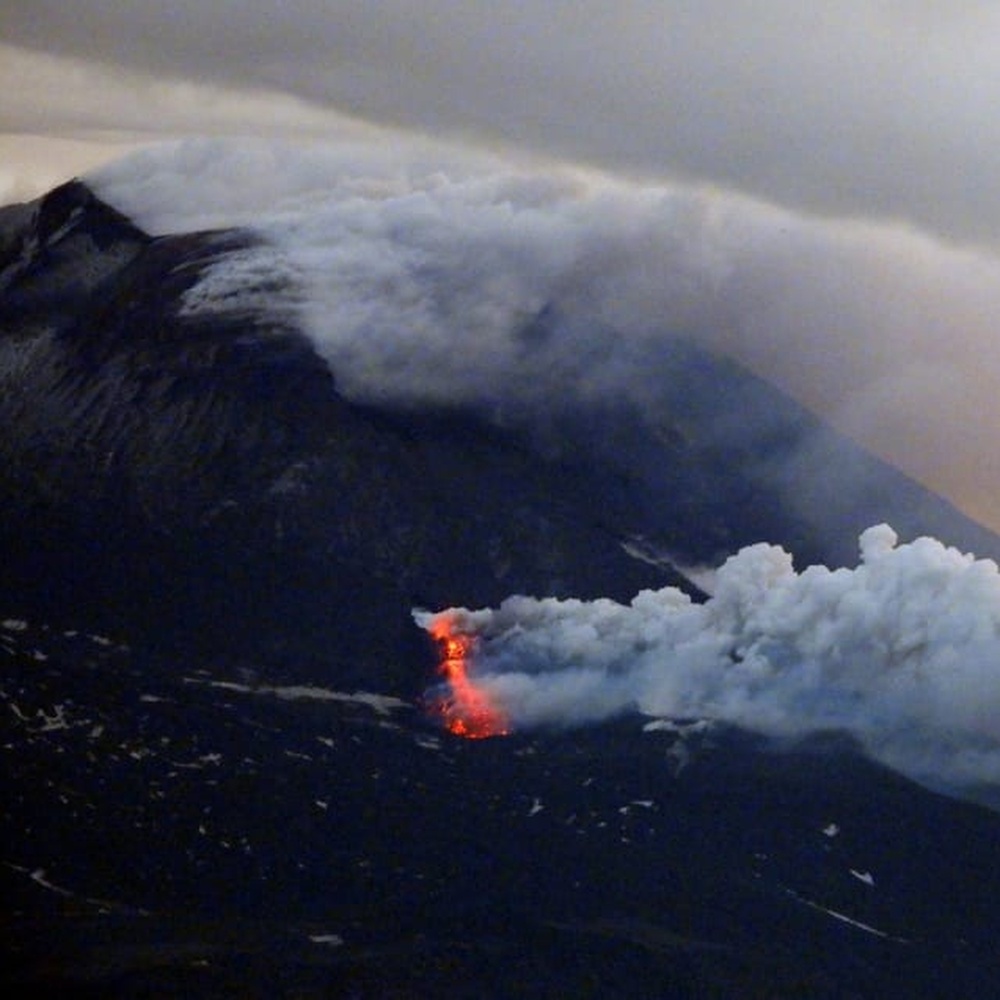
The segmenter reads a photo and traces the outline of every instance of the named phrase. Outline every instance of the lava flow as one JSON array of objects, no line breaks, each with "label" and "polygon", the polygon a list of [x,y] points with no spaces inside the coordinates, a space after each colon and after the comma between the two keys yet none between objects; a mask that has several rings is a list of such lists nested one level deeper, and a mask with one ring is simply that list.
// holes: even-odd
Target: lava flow
[{"label": "lava flow", "polygon": [[431,634],[438,643],[441,653],[440,673],[445,677],[450,692],[434,703],[433,710],[441,715],[448,730],[454,734],[469,739],[478,739],[509,734],[508,721],[502,710],[495,705],[489,694],[478,687],[468,674],[468,663],[472,648],[472,638],[453,631],[453,623],[444,617],[435,620],[430,627]]}]

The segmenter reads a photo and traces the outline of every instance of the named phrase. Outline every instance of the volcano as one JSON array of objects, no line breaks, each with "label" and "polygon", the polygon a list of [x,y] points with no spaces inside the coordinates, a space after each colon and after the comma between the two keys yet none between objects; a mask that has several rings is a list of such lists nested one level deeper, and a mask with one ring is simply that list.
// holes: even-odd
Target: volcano
[{"label": "volcano", "polygon": [[[989,781],[965,799],[934,791],[873,760],[856,739],[832,728],[779,741],[723,719],[655,716],[627,710],[588,725],[519,726],[475,692],[475,659],[465,646],[444,654],[413,618],[414,608],[493,607],[511,596],[628,602],[642,591],[672,588],[695,606],[707,598],[702,568],[761,540],[787,547],[802,564],[846,565],[864,528],[886,519],[908,540],[925,533],[983,557],[1000,555],[1000,541],[944,501],[842,438],[766,382],[671,330],[657,342],[656,371],[672,389],[650,409],[622,396],[550,410],[541,425],[490,400],[361,399],[301,323],[294,272],[258,269],[225,295],[203,293],[221,268],[267,250],[267,236],[249,228],[151,234],[77,180],[30,204],[0,208],[0,661],[2,668],[4,979],[9,995],[118,996],[990,996],[999,973],[1000,883],[993,861],[1000,825]],[[540,370],[552,342],[571,335],[580,318],[554,292],[508,330],[516,355]],[[735,418],[736,432],[719,435],[719,413]],[[605,324],[592,344],[615,340]]]}]

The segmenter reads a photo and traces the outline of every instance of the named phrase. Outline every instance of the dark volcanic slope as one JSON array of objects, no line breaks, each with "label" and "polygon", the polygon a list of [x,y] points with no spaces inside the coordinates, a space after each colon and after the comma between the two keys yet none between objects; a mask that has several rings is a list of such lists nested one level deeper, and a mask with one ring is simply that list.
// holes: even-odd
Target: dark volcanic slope
[{"label": "dark volcanic slope", "polygon": [[994,862],[1000,815],[941,798],[871,764],[834,739],[774,755],[752,737],[702,723],[646,725],[638,717],[584,729],[470,742],[433,729],[406,703],[319,688],[275,688],[188,662],[162,669],[108,639],[21,621],[0,622],[0,735],[5,760],[0,778],[2,982],[6,996],[309,998],[634,998],[638,997],[977,998],[992,996],[1000,969],[1000,872]]},{"label": "dark volcanic slope", "polygon": [[[868,763],[836,740],[775,755],[749,736],[690,720],[645,729],[637,717],[585,729],[465,743],[437,730],[415,707],[430,674],[429,652],[410,617],[411,605],[492,604],[512,592],[629,598],[639,587],[679,581],[667,570],[628,556],[621,542],[698,559],[765,537],[813,558],[840,558],[870,514],[988,553],[996,541],[917,488],[849,447],[746,373],[678,343],[664,348],[679,392],[650,415],[625,402],[600,414],[568,414],[556,448],[534,436],[492,429],[466,413],[385,413],[349,404],[309,342],[276,313],[184,314],[183,295],[213,261],[253,243],[240,231],[150,238],[75,183],[32,205],[0,210],[0,742],[0,923],[4,995],[258,997],[988,997],[998,977],[998,814],[938,797]],[[729,400],[737,433],[718,434],[719,395]],[[845,496],[832,477],[850,466],[860,488]],[[558,309],[541,314],[531,336],[542,343]],[[276,280],[265,291],[279,304],[293,291]]]},{"label": "dark volcanic slope", "polygon": [[252,237],[231,231],[149,239],[77,184],[68,184],[14,219],[2,242],[0,328],[0,503],[7,607],[73,608],[86,621],[110,620],[163,643],[181,632],[224,654],[304,667],[320,655],[342,681],[418,683],[400,672],[418,637],[408,614],[413,603],[493,602],[513,591],[627,595],[670,577],[624,554],[613,529],[614,512],[594,500],[600,481],[534,457],[517,442],[458,415],[431,414],[391,417],[352,406],[337,394],[332,374],[301,335],[278,321],[232,312],[207,317],[183,315],[182,295],[219,255],[239,251]]}]

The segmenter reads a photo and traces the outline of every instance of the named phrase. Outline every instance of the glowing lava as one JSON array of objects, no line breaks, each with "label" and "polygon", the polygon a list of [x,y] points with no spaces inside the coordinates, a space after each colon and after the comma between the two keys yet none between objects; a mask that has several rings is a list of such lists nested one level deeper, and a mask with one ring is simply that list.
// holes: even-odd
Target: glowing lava
[{"label": "glowing lava", "polygon": [[434,704],[433,709],[441,715],[448,730],[454,734],[470,739],[478,739],[509,734],[509,728],[506,716],[485,691],[478,687],[468,674],[468,666],[473,644],[472,638],[454,631],[453,622],[441,616],[431,623],[429,631],[438,643],[441,651],[440,671],[447,681],[449,692]]}]

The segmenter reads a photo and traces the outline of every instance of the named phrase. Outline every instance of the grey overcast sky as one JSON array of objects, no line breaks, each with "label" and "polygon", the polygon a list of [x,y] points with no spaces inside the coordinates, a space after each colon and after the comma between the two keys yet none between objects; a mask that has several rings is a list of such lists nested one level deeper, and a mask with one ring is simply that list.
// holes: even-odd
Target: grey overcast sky
[{"label": "grey overcast sky", "polygon": [[342,117],[507,145],[643,177],[698,180],[819,213],[903,221],[957,241],[997,244],[1000,229],[1000,5],[979,0],[532,0],[506,4],[479,0],[136,0],[4,0],[0,17],[0,196],[32,193],[121,149],[160,136],[203,134],[331,135],[344,126]]}]

